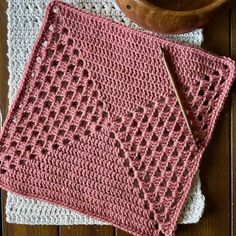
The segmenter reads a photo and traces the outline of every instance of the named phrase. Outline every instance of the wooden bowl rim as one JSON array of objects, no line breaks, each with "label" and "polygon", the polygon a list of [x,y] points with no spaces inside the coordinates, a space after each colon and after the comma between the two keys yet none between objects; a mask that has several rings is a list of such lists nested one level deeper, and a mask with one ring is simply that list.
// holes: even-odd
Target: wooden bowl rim
[{"label": "wooden bowl rim", "polygon": [[[146,5],[144,6],[155,11],[162,11],[166,13],[173,14],[177,14],[180,16],[185,16],[197,14],[205,13],[213,10],[230,1],[228,0],[218,0],[213,2],[208,5],[197,9],[191,10],[189,10],[177,11],[164,8],[162,8],[154,4],[149,2],[146,0],[137,0],[141,2],[141,4],[142,4]],[[129,5],[128,3],[127,5]]]}]

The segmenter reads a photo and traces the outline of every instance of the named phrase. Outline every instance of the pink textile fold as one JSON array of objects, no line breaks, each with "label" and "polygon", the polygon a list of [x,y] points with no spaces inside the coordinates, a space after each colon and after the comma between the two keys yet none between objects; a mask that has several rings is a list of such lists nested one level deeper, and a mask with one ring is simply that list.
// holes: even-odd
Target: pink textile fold
[{"label": "pink textile fold", "polygon": [[[3,127],[0,142],[0,186],[5,189],[32,198],[42,200],[72,209],[100,220],[106,221],[135,235],[172,235],[176,228],[176,224],[203,153],[209,142],[216,122],[235,76],[235,63],[230,59],[216,56],[199,49],[159,38],[127,27],[109,20],[80,10],[62,2],[54,1],[48,5],[42,28],[36,42],[21,85]],[[160,45],[167,52],[181,90],[192,126],[199,143],[198,150],[195,146],[172,88],[164,65],[160,55]]]}]

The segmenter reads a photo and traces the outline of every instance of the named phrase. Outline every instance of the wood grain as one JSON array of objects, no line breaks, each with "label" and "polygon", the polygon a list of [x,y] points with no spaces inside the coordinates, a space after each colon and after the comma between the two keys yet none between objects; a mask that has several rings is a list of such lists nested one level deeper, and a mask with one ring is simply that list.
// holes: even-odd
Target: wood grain
[{"label": "wood grain", "polygon": [[196,1],[188,0],[180,0],[176,1],[166,0],[157,1],[151,0],[115,0],[124,14],[134,22],[140,26],[146,29],[156,32],[173,34],[189,32],[195,29],[203,26],[207,23],[220,12],[226,8],[229,4],[231,0],[200,0]]},{"label": "wood grain", "polygon": [[59,236],[58,232],[58,228],[55,226],[35,226],[11,224],[5,224],[4,231],[4,236]]},{"label": "wood grain", "polygon": [[[231,109],[231,235],[234,236],[236,235],[236,84],[234,84],[234,87],[232,92]],[[231,30],[231,56],[235,61],[236,59],[236,3],[235,1],[231,12],[231,23],[232,21]]]},{"label": "wood grain", "polygon": [[83,225],[79,226],[61,226],[60,229],[60,236],[116,236],[115,232],[115,228],[111,226],[94,226],[96,225],[90,226],[86,226]]},{"label": "wood grain", "polygon": [[[236,126],[236,86],[232,93],[232,100],[227,102],[216,128],[214,136],[201,164],[201,175],[202,187],[206,200],[206,208],[203,217],[198,224],[192,225],[179,225],[176,235],[179,236],[223,236],[236,234],[235,218],[236,214],[236,202],[234,196],[236,192]],[[111,226],[64,226],[60,227],[56,226],[31,226],[10,224],[6,223],[4,209],[6,195],[2,193],[3,201],[2,213],[3,229],[3,236],[127,236],[131,235]],[[232,55],[236,60],[236,6],[231,13],[228,10],[224,15],[220,16],[206,28],[204,32],[205,38],[204,48],[221,55]],[[8,89],[7,82],[8,78],[7,65],[7,46],[6,42],[7,36],[7,18],[5,13],[7,8],[7,0],[1,0],[0,3],[0,93],[0,106],[4,119],[7,112],[8,105],[7,94]],[[230,195],[230,183],[232,187]]]},{"label": "wood grain", "polygon": [[159,7],[171,10],[185,11],[188,10],[195,10],[206,6],[214,2],[216,0],[199,0],[195,1],[189,0],[179,0],[175,1],[171,0],[147,0],[147,2],[149,2],[155,5],[159,4],[158,5]]},{"label": "wood grain", "polygon": [[[231,139],[232,143],[231,148],[231,225],[230,229],[231,231],[231,235],[234,236],[236,235],[236,190],[236,134],[235,132],[231,132]],[[235,86],[232,93],[231,108],[231,131],[235,131],[236,129],[236,88]]]},{"label": "wood grain", "polygon": [[2,115],[4,120],[8,107],[8,102],[7,95],[8,87],[7,83],[8,79],[7,60],[7,18],[6,14],[7,6],[6,0],[2,1],[0,1],[0,48],[0,106]]},{"label": "wood grain", "polygon": [[130,236],[132,235],[119,229],[116,229],[116,236]]}]

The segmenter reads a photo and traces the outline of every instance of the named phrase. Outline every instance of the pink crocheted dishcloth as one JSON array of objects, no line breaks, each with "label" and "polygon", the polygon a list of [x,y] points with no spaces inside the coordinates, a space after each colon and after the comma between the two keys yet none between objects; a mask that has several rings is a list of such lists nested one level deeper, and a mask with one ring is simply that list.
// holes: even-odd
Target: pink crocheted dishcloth
[{"label": "pink crocheted dishcloth", "polygon": [[[182,207],[186,199],[194,175],[199,165],[199,162],[212,134],[218,116],[232,84],[235,73],[235,64],[229,59],[215,56],[198,49],[179,44],[131,29],[104,18],[87,13],[66,4],[55,1],[48,5],[43,26],[36,42],[21,85],[18,94],[5,122],[0,141],[0,186],[4,189],[32,198],[46,201],[75,210],[98,219],[106,221],[135,235],[172,235]],[[196,148],[181,111],[160,54],[160,46],[166,51],[182,92],[182,96],[196,137],[198,137],[199,149]]]}]

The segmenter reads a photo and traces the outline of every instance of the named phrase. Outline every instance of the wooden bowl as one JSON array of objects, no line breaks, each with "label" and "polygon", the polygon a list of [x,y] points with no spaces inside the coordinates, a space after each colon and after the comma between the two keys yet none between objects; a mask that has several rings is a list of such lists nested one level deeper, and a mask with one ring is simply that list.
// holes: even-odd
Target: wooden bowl
[{"label": "wooden bowl", "polygon": [[134,22],[140,26],[151,31],[163,33],[176,34],[188,32],[194,29],[202,27],[213,17],[226,7],[231,0],[155,0],[116,0],[120,8],[125,14],[129,18]]}]

